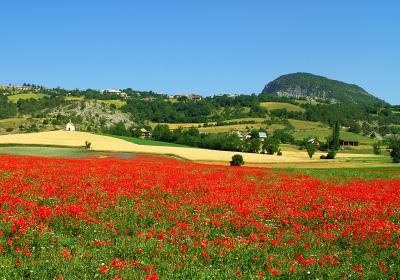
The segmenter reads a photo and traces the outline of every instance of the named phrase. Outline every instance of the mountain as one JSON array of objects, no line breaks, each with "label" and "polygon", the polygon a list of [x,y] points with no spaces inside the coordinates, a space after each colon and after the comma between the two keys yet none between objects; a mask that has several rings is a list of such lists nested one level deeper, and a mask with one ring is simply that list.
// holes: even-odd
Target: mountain
[{"label": "mountain", "polygon": [[386,103],[373,95],[372,95],[362,88],[356,85],[346,83],[307,73],[293,73],[285,75],[279,77],[266,85],[262,91],[262,95],[271,95],[283,97],[310,98],[319,99],[342,103],[353,103],[361,105],[366,105],[380,103]]}]

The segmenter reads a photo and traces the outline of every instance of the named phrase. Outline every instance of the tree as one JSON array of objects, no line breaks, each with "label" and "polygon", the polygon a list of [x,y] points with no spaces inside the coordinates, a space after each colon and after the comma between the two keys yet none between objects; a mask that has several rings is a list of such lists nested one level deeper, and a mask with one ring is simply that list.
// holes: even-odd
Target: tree
[{"label": "tree", "polygon": [[278,153],[279,149],[279,141],[276,139],[272,137],[271,137],[267,139],[266,139],[262,147],[262,151],[267,153],[268,154],[272,155],[276,153]]},{"label": "tree", "polygon": [[247,152],[254,153],[258,153],[260,150],[261,143],[260,139],[256,138],[254,139],[252,139],[246,142],[245,147],[245,151]]},{"label": "tree", "polygon": [[334,126],[333,127],[332,135],[330,144],[330,148],[335,150],[335,151],[339,150],[340,146],[340,126],[339,122],[335,122]]},{"label": "tree", "polygon": [[171,141],[172,137],[172,133],[170,130],[168,125],[163,124],[159,124],[154,127],[152,135],[155,140],[168,142]]},{"label": "tree", "polygon": [[233,166],[240,166],[244,164],[244,161],[242,155],[238,154],[234,154],[236,155],[232,156],[232,161],[230,161],[230,165]]},{"label": "tree", "polygon": [[389,149],[390,147],[391,151],[390,154],[393,161],[393,163],[400,163],[400,139],[399,137],[395,135],[390,140]]},{"label": "tree", "polygon": [[373,150],[374,154],[379,155],[381,154],[381,146],[379,142],[374,142],[372,146],[373,146]]},{"label": "tree", "polygon": [[316,145],[312,144],[313,143],[309,143],[306,145],[306,149],[308,154],[311,159],[315,153],[317,150],[317,149]]},{"label": "tree", "polygon": [[90,142],[86,140],[85,143],[85,149],[90,149],[91,147],[91,142]]}]

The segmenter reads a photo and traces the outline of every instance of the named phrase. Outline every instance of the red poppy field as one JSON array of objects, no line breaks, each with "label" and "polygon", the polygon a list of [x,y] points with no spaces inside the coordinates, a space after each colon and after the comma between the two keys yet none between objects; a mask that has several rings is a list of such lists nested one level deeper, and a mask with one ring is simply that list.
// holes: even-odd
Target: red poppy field
[{"label": "red poppy field", "polygon": [[302,175],[286,174],[260,168],[234,167],[203,165],[156,157],[140,156],[130,159],[103,158],[74,159],[23,157],[1,155],[0,163],[0,279],[254,279],[261,278],[296,279],[400,279],[400,179],[368,180],[357,179],[333,183]]}]

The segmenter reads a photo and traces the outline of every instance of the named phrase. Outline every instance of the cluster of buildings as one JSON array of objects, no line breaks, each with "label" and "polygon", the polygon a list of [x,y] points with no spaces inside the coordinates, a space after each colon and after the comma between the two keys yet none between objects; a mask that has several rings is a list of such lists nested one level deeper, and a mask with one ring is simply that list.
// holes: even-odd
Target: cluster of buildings
[{"label": "cluster of buildings", "polygon": [[5,90],[10,90],[2,93],[5,95],[15,94],[15,91],[24,91],[37,92],[41,89],[38,87],[22,85],[0,85],[0,89]]},{"label": "cluster of buildings", "polygon": [[171,100],[172,99],[187,98],[189,100],[198,101],[202,100],[203,97],[201,95],[195,94],[191,94],[187,95],[183,93],[180,93],[173,96],[170,96]]},{"label": "cluster of buildings", "polygon": [[[235,135],[239,137],[241,141],[246,140],[250,140],[252,137],[251,133],[245,133],[245,134],[239,131],[232,131],[228,134],[233,135]],[[266,132],[258,132],[258,138],[262,141],[264,141],[268,137]]]},{"label": "cluster of buildings", "polygon": [[102,93],[114,94],[118,95],[122,98],[127,98],[128,96],[128,94],[118,89],[114,88],[109,88],[111,89],[104,89],[99,92]]}]

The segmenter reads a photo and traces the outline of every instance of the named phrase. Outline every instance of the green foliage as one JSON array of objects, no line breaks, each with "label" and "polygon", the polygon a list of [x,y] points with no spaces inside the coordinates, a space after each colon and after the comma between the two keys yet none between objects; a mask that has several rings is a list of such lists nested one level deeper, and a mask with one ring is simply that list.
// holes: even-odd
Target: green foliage
[{"label": "green foliage", "polygon": [[339,139],[340,141],[340,126],[339,122],[335,122],[334,127],[333,125],[332,136],[330,140],[329,147],[329,148],[335,150],[335,151],[339,150],[340,146]]},{"label": "green foliage", "polygon": [[250,140],[249,140],[244,143],[244,150],[245,152],[254,153],[258,153],[260,151],[261,143],[261,142],[259,138],[255,138]]},{"label": "green foliage", "polygon": [[13,117],[16,116],[17,112],[17,108],[15,104],[11,102],[9,102],[7,97],[1,94],[0,95],[0,119],[5,118]]},{"label": "green foliage", "polygon": [[233,156],[232,155],[232,160],[230,161],[230,165],[233,166],[241,166],[245,163],[244,162],[242,155],[238,154],[237,154]]},{"label": "green foliage", "polygon": [[312,158],[315,153],[317,150],[317,146],[313,144],[309,143],[305,146],[307,151],[307,152],[310,158]]},{"label": "green foliage", "polygon": [[294,73],[281,76],[266,85],[263,91],[263,95],[273,94],[275,95],[279,92],[286,92],[294,94],[294,89],[298,93],[300,90],[304,97],[312,97],[318,99],[326,99],[324,100],[334,99],[343,103],[350,103],[364,105],[377,104],[377,103],[381,104],[385,102],[371,95],[359,86],[346,83],[307,73]]},{"label": "green foliage", "polygon": [[294,143],[294,137],[290,132],[289,130],[285,129],[278,129],[273,132],[273,138],[278,140],[281,143],[286,144],[290,144]]},{"label": "green foliage", "polygon": [[329,153],[325,156],[323,155],[319,158],[322,159],[334,159],[336,156],[336,151],[335,149],[331,149],[327,152]]},{"label": "green foliage", "polygon": [[273,137],[268,137],[264,142],[262,148],[263,153],[266,153],[272,155],[279,152],[280,151],[279,146],[279,140]]},{"label": "green foliage", "polygon": [[390,155],[392,159],[393,163],[400,163],[400,137],[396,135],[389,140],[389,149],[391,149]]},{"label": "green foliage", "polygon": [[115,135],[124,136],[128,136],[131,134],[129,130],[130,129],[127,129],[125,125],[122,121],[120,122],[115,124],[111,127],[109,129],[105,129],[105,131],[103,132]]},{"label": "green foliage", "polygon": [[373,153],[377,155],[380,155],[382,153],[381,150],[381,146],[380,142],[376,142],[372,144],[373,148]]},{"label": "green foliage", "polygon": [[154,127],[152,135],[155,140],[160,141],[168,142],[172,142],[173,138],[173,135],[169,128],[169,126],[164,124],[160,124]]}]

